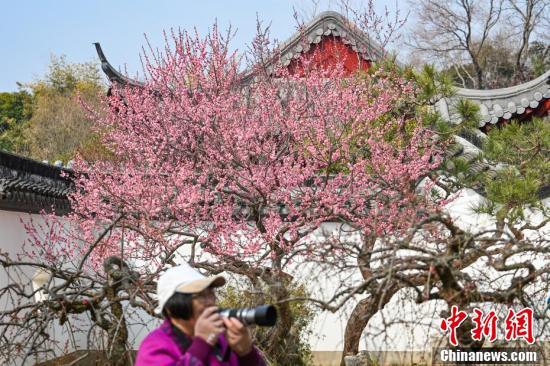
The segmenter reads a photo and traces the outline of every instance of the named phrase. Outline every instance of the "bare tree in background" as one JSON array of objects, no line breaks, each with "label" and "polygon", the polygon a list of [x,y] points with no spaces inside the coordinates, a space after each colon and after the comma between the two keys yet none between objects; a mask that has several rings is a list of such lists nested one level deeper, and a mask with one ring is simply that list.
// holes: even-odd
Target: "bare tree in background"
[{"label": "bare tree in background", "polygon": [[422,0],[414,4],[418,22],[412,42],[413,47],[421,51],[434,55],[439,58],[447,59],[456,57],[461,63],[468,59],[473,64],[475,75],[466,75],[475,82],[475,87],[482,88],[484,84],[484,72],[480,55],[493,29],[497,24],[502,12],[503,0],[491,0],[485,3],[468,0],[463,1],[459,0],[440,1],[434,0]]},{"label": "bare tree in background", "polygon": [[[550,12],[550,3],[545,0],[523,0],[519,1],[513,0],[507,0],[506,5],[506,9],[510,14],[509,19],[511,29],[517,32],[516,36],[519,40],[518,49],[515,56],[515,68],[519,81],[526,81],[527,74],[526,65],[527,55],[529,52],[531,37],[535,31],[542,31],[540,34],[548,39]],[[547,53],[550,45],[546,45]]]},{"label": "bare tree in background", "polygon": [[425,62],[436,63],[452,72],[461,86],[481,89],[508,86],[515,83],[523,82],[533,77],[526,67],[530,44],[535,36],[544,41],[544,36],[538,33],[544,33],[544,24],[548,22],[550,5],[545,0],[527,0],[523,1],[505,0],[475,1],[471,0],[423,0],[410,3],[417,19],[407,44],[413,49],[420,52]]}]

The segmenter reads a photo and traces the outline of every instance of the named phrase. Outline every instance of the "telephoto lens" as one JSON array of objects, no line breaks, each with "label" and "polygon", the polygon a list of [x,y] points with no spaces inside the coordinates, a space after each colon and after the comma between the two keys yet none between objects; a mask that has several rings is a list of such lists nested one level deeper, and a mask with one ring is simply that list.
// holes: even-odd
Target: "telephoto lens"
[{"label": "telephoto lens", "polygon": [[231,317],[236,318],[246,325],[274,326],[277,320],[277,312],[275,306],[271,305],[261,305],[254,308],[233,308],[221,309],[217,310],[222,317],[230,318]]}]

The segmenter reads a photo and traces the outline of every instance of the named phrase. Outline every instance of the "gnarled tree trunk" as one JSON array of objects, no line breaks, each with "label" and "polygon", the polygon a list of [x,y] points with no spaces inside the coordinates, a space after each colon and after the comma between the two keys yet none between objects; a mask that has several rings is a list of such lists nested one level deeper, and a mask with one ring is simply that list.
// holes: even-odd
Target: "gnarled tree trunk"
[{"label": "gnarled tree trunk", "polygon": [[363,332],[371,318],[389,302],[392,297],[400,288],[396,285],[388,285],[388,288],[383,291],[379,294],[362,299],[355,307],[347,322],[344,338],[344,347],[342,356],[340,366],[345,366],[344,358],[347,356],[356,355],[359,351],[359,343]]}]

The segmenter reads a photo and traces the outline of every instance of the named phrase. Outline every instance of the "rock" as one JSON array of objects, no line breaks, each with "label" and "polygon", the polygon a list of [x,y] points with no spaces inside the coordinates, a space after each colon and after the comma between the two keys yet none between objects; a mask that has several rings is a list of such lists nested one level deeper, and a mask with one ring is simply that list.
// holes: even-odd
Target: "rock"
[{"label": "rock", "polygon": [[376,364],[371,361],[371,359],[370,355],[368,351],[362,351],[357,354],[358,355],[352,356],[346,356],[344,357],[344,361],[346,366],[373,366]]}]

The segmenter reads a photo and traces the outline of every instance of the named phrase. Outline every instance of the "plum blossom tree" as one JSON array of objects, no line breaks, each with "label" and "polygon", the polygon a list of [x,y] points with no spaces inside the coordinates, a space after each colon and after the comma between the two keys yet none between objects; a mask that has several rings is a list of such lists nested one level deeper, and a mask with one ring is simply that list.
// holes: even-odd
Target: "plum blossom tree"
[{"label": "plum blossom tree", "polygon": [[[314,57],[301,59],[302,67],[295,74],[280,65],[275,51],[267,63],[255,63],[253,68],[243,72],[238,54],[229,50],[228,41],[215,29],[205,37],[184,32],[170,33],[164,54],[146,53],[147,80],[142,88],[115,85],[100,114],[90,110],[108,153],[105,159],[90,161],[75,159],[75,190],[71,195],[72,213],[62,219],[50,215],[44,226],[28,225],[33,238],[28,247],[29,265],[42,263],[53,279],[39,290],[49,295],[36,307],[23,302],[1,314],[20,320],[3,328],[23,325],[29,310],[39,306],[43,314],[53,314],[47,320],[73,313],[88,313],[93,324],[106,332],[111,358],[122,365],[129,341],[126,326],[128,308],[138,307],[153,315],[153,279],[179,255],[196,267],[212,273],[230,272],[248,281],[258,302],[273,301],[278,305],[279,321],[260,343],[267,355],[281,364],[299,364],[292,352],[280,352],[292,346],[293,317],[290,310],[291,288],[299,282],[292,267],[305,262],[322,262],[338,270],[338,263],[349,263],[350,255],[360,262],[374,249],[328,234],[321,241],[310,239],[330,222],[360,235],[364,243],[386,235],[399,236],[437,206],[416,191],[419,180],[441,164],[440,146],[418,116],[397,114],[396,106],[414,102],[415,86],[400,76],[392,78],[349,74],[339,61],[333,68],[317,64]],[[333,312],[381,278],[364,275],[363,281],[342,284],[330,299],[308,299]],[[254,42],[258,54],[266,55],[260,48],[269,46],[261,36]],[[16,265],[7,256],[2,263],[6,266]],[[22,287],[14,292],[31,297]],[[382,68],[377,73],[392,73]]]}]

